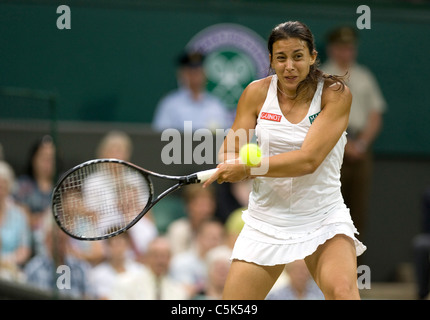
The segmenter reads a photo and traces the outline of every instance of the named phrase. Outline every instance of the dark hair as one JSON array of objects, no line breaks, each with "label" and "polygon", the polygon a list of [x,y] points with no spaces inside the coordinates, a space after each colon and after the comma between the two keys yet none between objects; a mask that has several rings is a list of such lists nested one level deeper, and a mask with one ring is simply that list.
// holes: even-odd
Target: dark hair
[{"label": "dark hair", "polygon": [[[273,44],[277,41],[292,38],[298,38],[306,42],[310,54],[312,55],[315,49],[314,37],[309,28],[303,23],[299,21],[289,21],[280,24],[273,28],[268,39],[268,49],[272,58],[273,56]],[[297,98],[301,93],[305,99],[311,99],[316,89],[318,81],[323,78],[332,80],[340,83],[340,90],[344,90],[345,86],[345,83],[343,79],[346,76],[339,76],[327,74],[322,71],[318,68],[320,63],[319,59],[317,58],[314,64],[310,66],[309,75],[298,85],[296,93]]]}]

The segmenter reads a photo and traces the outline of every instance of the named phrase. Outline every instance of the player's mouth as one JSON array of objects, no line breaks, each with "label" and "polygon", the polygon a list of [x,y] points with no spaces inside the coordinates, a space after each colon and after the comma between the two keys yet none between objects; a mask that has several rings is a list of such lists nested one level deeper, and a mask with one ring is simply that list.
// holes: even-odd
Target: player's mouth
[{"label": "player's mouth", "polygon": [[299,77],[295,76],[284,76],[284,79],[288,82],[293,82]]}]

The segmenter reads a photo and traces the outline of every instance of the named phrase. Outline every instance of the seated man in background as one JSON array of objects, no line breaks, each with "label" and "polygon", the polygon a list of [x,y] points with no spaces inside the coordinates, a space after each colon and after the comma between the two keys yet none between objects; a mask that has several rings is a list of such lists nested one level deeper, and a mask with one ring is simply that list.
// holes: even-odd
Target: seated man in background
[{"label": "seated man in background", "polygon": [[178,58],[178,80],[179,88],[162,98],[156,109],[153,121],[153,128],[157,131],[161,131],[171,128],[184,131],[184,121],[192,121],[192,126],[193,130],[204,128],[214,131],[216,129],[226,129],[231,126],[229,122],[230,116],[224,104],[216,97],[206,90],[206,78],[203,66],[204,57],[201,53],[195,52],[185,52]]}]

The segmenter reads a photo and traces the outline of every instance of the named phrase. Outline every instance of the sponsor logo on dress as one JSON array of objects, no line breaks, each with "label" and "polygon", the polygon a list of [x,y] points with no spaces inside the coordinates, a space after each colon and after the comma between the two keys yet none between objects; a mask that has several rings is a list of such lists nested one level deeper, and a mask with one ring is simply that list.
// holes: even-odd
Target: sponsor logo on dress
[{"label": "sponsor logo on dress", "polygon": [[319,111],[318,113],[314,114],[310,116],[309,115],[309,120],[311,124],[313,123],[316,118],[320,113]]},{"label": "sponsor logo on dress", "polygon": [[262,112],[260,118],[261,119],[273,121],[278,122],[282,121],[281,120],[281,115],[277,114],[270,113],[264,112]]}]

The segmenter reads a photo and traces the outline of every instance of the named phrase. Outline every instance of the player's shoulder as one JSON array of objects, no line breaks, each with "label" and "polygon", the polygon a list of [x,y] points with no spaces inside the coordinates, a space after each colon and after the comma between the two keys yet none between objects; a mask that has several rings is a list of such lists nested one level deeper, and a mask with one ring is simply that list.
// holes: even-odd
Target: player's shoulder
[{"label": "player's shoulder", "polygon": [[240,97],[237,109],[237,114],[252,114],[253,116],[257,116],[266,99],[267,94],[270,83],[272,77],[271,76],[264,78],[253,81],[247,85]]},{"label": "player's shoulder", "polygon": [[352,95],[347,85],[338,81],[335,79],[325,79],[324,87],[321,99],[321,109],[330,108],[340,113],[349,113],[352,101]]},{"label": "player's shoulder", "polygon": [[339,81],[335,79],[329,78],[324,80],[324,84],[322,96],[322,99],[326,101],[335,101],[340,99],[345,100],[351,100],[352,96],[351,92],[349,88],[346,84]]},{"label": "player's shoulder", "polygon": [[244,94],[253,99],[258,99],[256,100],[264,99],[267,95],[268,90],[271,82],[272,76],[269,76],[264,78],[255,80],[248,84],[244,91]]},{"label": "player's shoulder", "polygon": [[252,81],[247,87],[248,88],[249,88],[252,90],[265,90],[267,91],[269,87],[272,80],[273,75],[271,75],[266,77]]}]

